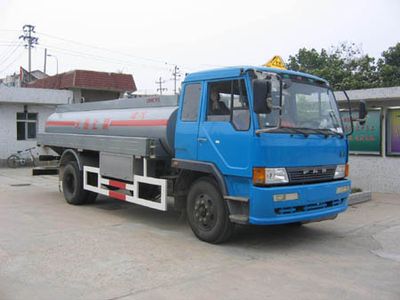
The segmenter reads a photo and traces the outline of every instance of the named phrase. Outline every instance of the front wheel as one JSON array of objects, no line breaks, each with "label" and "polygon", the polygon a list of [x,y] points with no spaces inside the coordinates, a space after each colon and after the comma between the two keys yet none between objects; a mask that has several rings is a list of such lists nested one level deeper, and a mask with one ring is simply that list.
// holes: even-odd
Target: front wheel
[{"label": "front wheel", "polygon": [[20,158],[16,155],[12,155],[8,157],[7,162],[7,166],[10,168],[16,168],[18,166]]},{"label": "front wheel", "polygon": [[215,244],[221,243],[227,241],[231,236],[235,226],[230,222],[228,208],[221,195],[214,180],[205,177],[197,180],[190,188],[187,200],[187,207],[186,205],[188,221],[194,234],[201,240]]}]

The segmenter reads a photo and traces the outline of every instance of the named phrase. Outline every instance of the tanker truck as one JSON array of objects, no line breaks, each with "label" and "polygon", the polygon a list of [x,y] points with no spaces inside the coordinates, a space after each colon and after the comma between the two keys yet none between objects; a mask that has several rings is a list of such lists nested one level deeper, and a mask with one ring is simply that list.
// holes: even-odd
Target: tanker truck
[{"label": "tanker truck", "polygon": [[[38,145],[49,147],[59,154],[58,168],[59,178],[65,200],[71,205],[91,204],[99,194],[158,210],[176,209],[185,212],[192,231],[200,240],[212,243],[222,243],[230,238],[237,224],[267,225],[282,224],[299,224],[330,219],[345,211],[350,190],[348,175],[348,143],[333,91],[324,79],[307,74],[275,68],[245,66],[224,68],[188,74],[183,82],[180,96],[152,96],[59,106],[47,120],[44,133],[38,134]],[[366,108],[360,107],[360,116]]]}]

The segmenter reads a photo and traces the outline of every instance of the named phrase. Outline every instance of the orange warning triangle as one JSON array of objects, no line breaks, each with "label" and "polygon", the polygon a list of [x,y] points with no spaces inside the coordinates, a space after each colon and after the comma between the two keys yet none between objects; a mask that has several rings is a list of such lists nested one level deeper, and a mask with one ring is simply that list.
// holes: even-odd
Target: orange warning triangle
[{"label": "orange warning triangle", "polygon": [[286,70],[287,69],[285,64],[283,60],[280,56],[277,55],[273,57],[273,58],[263,65],[263,66],[268,67],[282,69]]}]

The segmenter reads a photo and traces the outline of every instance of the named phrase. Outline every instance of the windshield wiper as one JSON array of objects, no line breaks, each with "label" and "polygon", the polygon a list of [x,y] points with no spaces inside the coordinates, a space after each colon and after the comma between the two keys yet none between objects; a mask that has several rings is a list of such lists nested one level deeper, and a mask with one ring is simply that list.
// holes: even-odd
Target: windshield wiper
[{"label": "windshield wiper", "polygon": [[256,134],[265,133],[273,133],[288,132],[300,134],[304,135],[304,137],[308,137],[311,133],[317,133],[323,135],[325,139],[326,138],[330,135],[334,136],[338,136],[343,139],[343,134],[340,133],[328,128],[321,128],[323,129],[315,128],[307,128],[285,127],[274,127],[272,128],[266,128],[260,129],[256,131]]},{"label": "windshield wiper", "polygon": [[312,132],[313,132],[321,134],[326,138],[330,135],[330,134],[326,132],[326,131],[322,129],[308,128],[303,128]]},{"label": "windshield wiper", "polygon": [[343,138],[343,134],[342,134],[338,132],[328,128],[323,128],[325,129],[320,129],[326,132],[331,135],[335,135],[341,137],[339,138]]},{"label": "windshield wiper", "polygon": [[280,129],[286,129],[286,130],[294,132],[299,134],[303,134],[305,138],[309,136],[309,132],[308,134],[307,132],[303,130],[303,128],[287,127],[280,127]]},{"label": "windshield wiper", "polygon": [[330,135],[334,135],[338,136],[342,138],[343,136],[343,135],[331,129],[327,128],[318,129],[314,128],[302,128],[308,130],[322,134],[326,138]]},{"label": "windshield wiper", "polygon": [[288,127],[284,127],[280,126],[282,127],[266,128],[260,129],[256,131],[256,134],[265,133],[272,133],[289,132],[296,133],[304,135],[306,137],[310,136],[308,135],[310,134],[303,130],[298,128]]}]

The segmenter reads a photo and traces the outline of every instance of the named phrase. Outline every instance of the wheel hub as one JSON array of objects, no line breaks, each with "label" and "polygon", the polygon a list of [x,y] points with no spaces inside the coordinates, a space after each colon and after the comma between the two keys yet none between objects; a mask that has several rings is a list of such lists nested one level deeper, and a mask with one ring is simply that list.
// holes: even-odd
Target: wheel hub
[{"label": "wheel hub", "polygon": [[214,212],[214,206],[213,201],[209,196],[205,194],[200,194],[202,195],[199,195],[195,202],[194,211],[194,215],[196,223],[197,222],[201,229],[205,230],[209,230],[212,229],[215,224],[216,220]]}]

